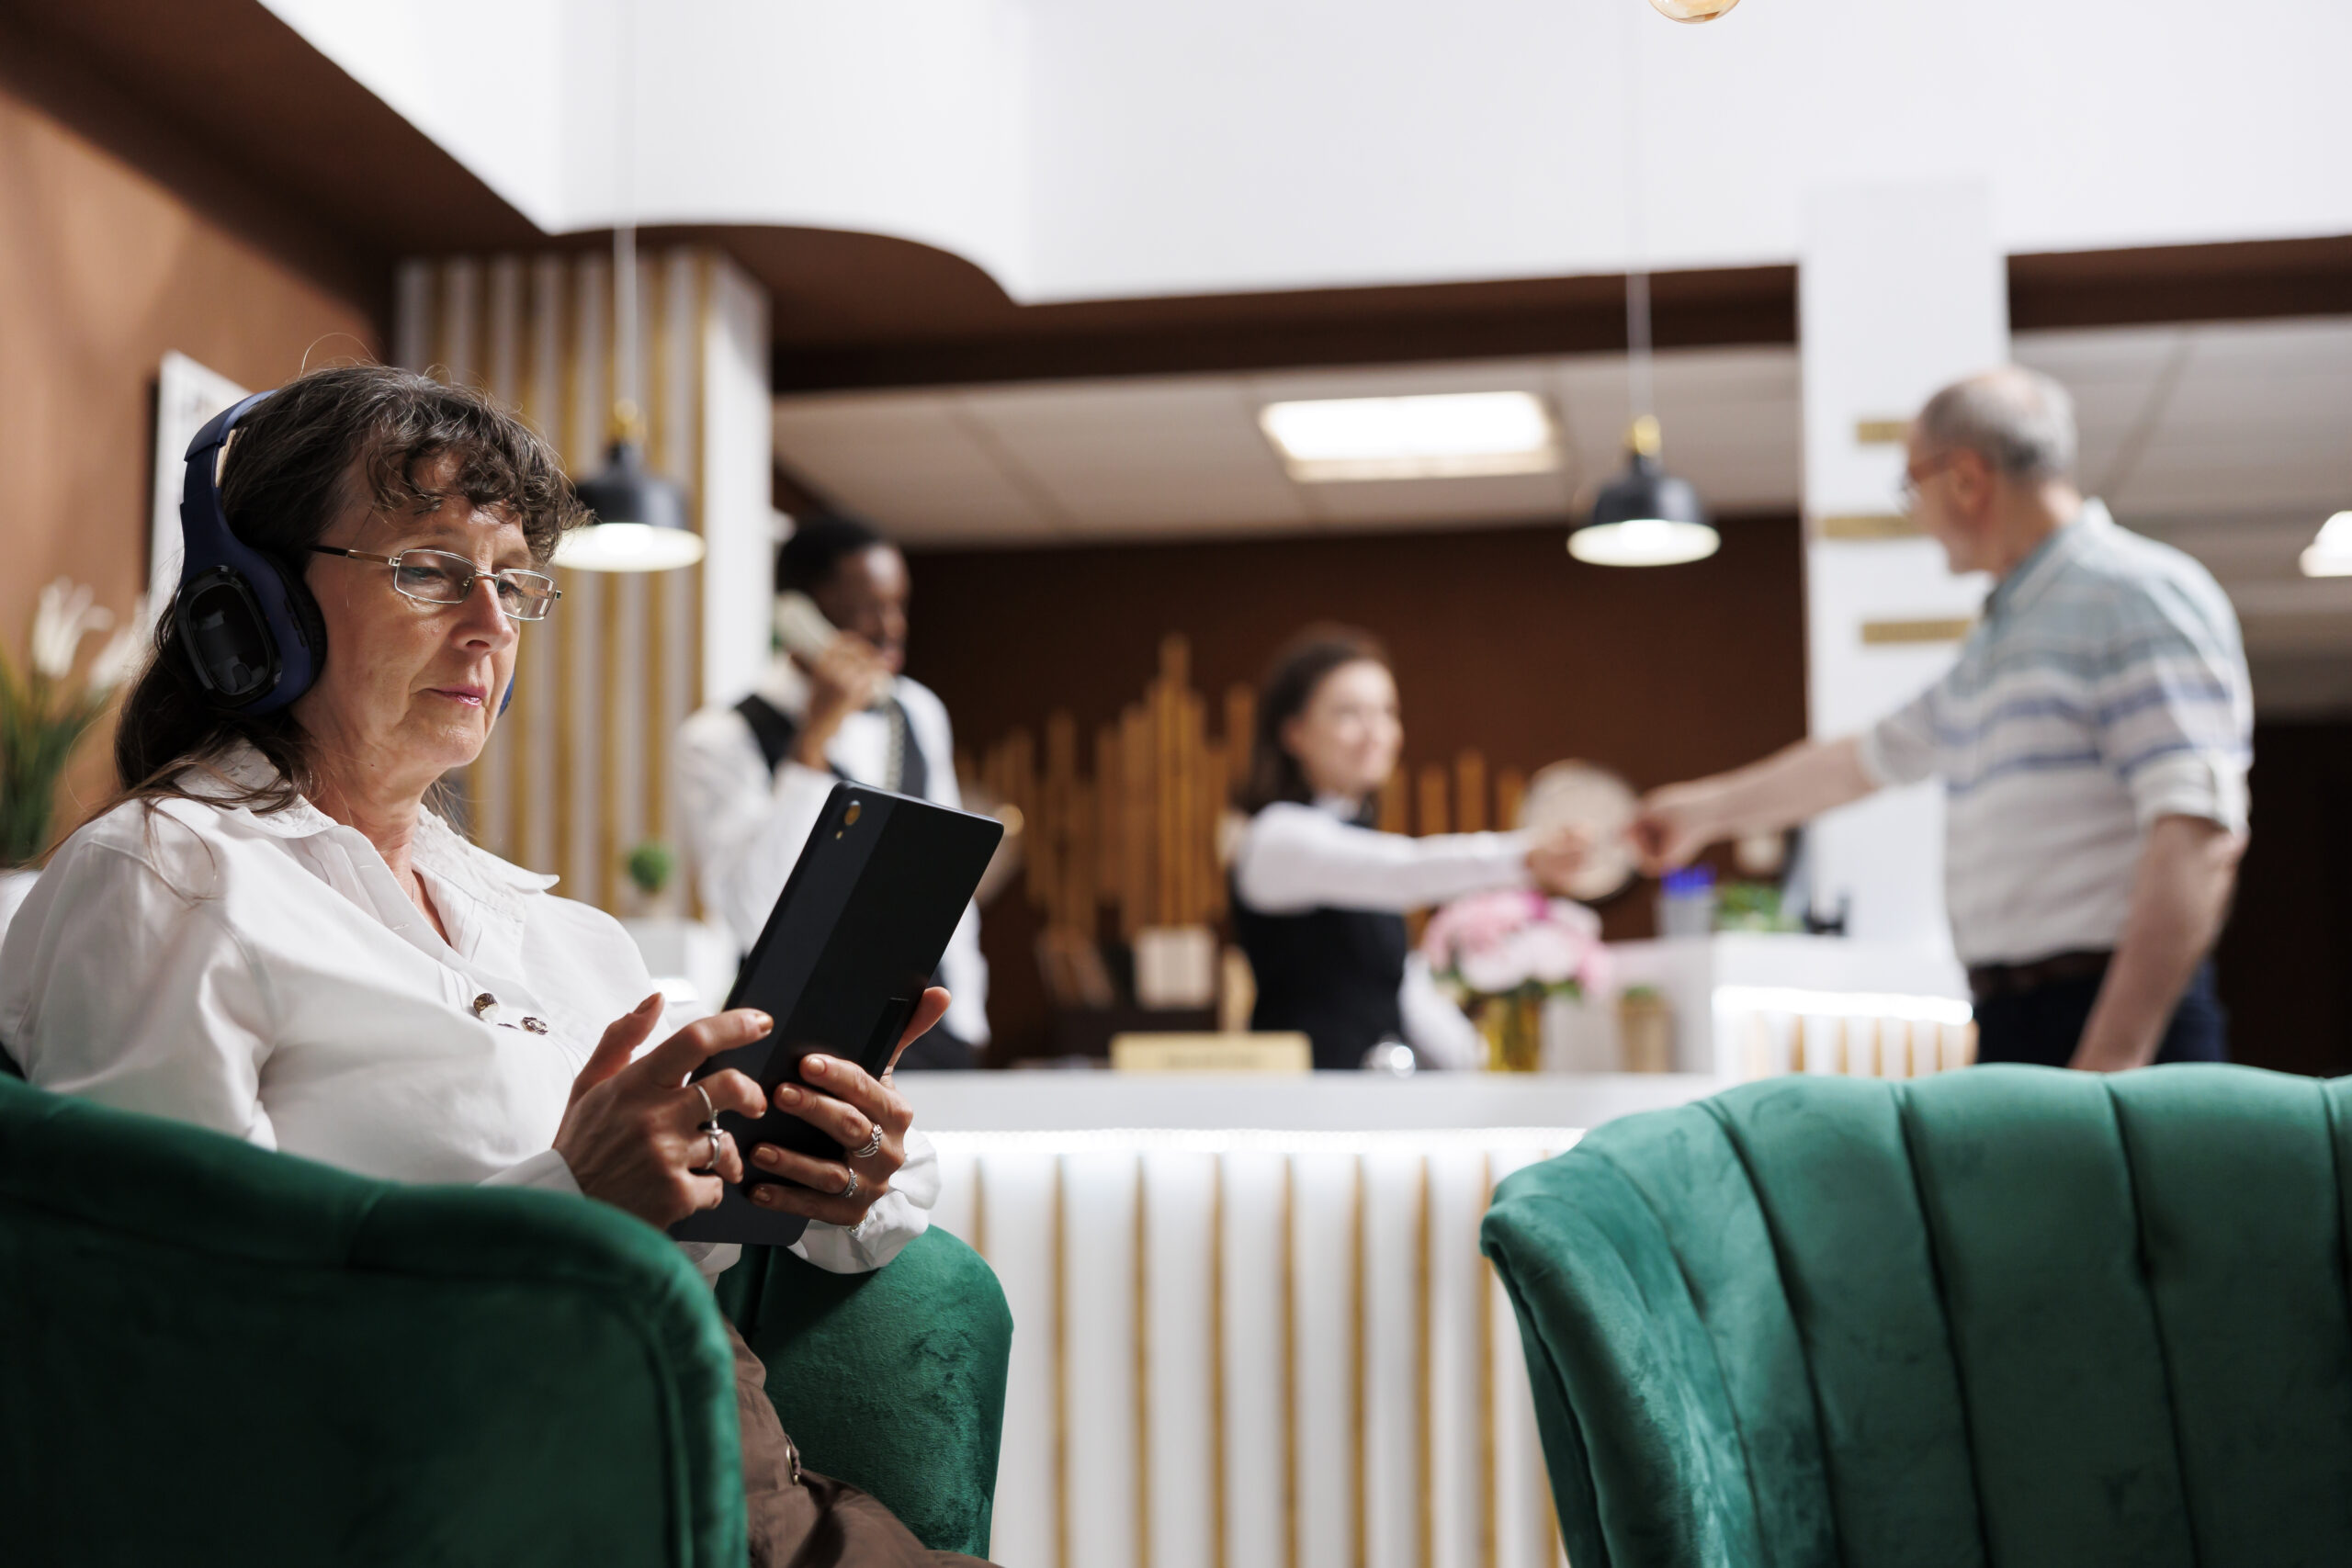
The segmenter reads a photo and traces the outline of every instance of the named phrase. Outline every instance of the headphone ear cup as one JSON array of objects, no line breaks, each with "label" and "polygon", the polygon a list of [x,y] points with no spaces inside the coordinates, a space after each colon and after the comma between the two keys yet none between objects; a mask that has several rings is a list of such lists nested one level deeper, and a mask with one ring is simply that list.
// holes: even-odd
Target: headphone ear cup
[{"label": "headphone ear cup", "polygon": [[290,703],[312,686],[323,670],[327,650],[327,637],[322,614],[300,569],[271,554],[268,558],[283,586],[283,603],[288,615],[304,645],[304,650],[284,649],[283,703]]}]

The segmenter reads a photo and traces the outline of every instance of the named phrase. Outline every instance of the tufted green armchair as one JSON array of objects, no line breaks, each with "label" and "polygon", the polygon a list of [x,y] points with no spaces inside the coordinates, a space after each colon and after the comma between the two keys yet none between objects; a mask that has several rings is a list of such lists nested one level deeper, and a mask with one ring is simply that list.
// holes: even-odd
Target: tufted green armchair
[{"label": "tufted green armchair", "polygon": [[[605,1207],[539,1191],[379,1183],[190,1127],[50,1095],[0,1076],[0,1561],[30,1564],[550,1564],[602,1562],[733,1568],[745,1555],[731,1359],[713,1293],[661,1233]],[[722,1282],[811,1466],[868,1485],[933,1547],[985,1552],[1012,1324],[988,1267],[953,1237],[933,1231],[876,1275],[842,1278],[756,1250]]]},{"label": "tufted green armchair", "polygon": [[1482,1235],[1518,1313],[1565,1542],[1575,1568],[1911,1568],[1915,1565],[2290,1565],[2352,1562],[2352,1310],[2346,1310],[2346,1175],[2352,1171],[2352,1079],[2324,1083],[2236,1067],[2177,1066],[2109,1077],[1993,1066],[1905,1084],[1803,1077],[1743,1087],[1692,1106],[1621,1120],[1501,1185]]}]

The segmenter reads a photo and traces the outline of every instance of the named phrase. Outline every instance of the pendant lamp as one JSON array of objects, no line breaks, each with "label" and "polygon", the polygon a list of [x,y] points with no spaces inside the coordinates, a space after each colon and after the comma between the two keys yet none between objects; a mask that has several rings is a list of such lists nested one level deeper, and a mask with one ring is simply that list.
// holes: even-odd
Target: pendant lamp
[{"label": "pendant lamp", "polygon": [[[1666,473],[1660,462],[1661,430],[1654,411],[1649,275],[1638,265],[1627,271],[1626,287],[1629,400],[1633,415],[1626,440],[1626,471],[1600,489],[1586,525],[1570,533],[1567,551],[1579,561],[1611,567],[1674,566],[1702,559],[1715,554],[1721,544],[1691,484]],[[1637,150],[1640,127],[1640,55],[1637,39],[1628,51],[1626,111],[1628,231],[1636,258],[1641,254],[1641,201]]]},{"label": "pendant lamp", "polygon": [[621,225],[615,230],[616,400],[605,468],[576,484],[577,496],[597,520],[566,536],[557,550],[556,563],[568,569],[616,572],[652,572],[695,565],[705,556],[705,541],[689,525],[683,494],[675,483],[646,468],[642,448],[643,424],[636,397],[638,333],[636,248],[633,225]]},{"label": "pendant lamp", "polygon": [[1717,552],[1720,542],[1691,484],[1666,473],[1659,461],[1660,428],[1654,415],[1644,413],[1634,421],[1627,437],[1627,470],[1603,487],[1595,498],[1589,524],[1571,533],[1567,548],[1575,558],[1590,564],[1623,567],[1675,565],[1702,559]]},{"label": "pendant lamp", "polygon": [[614,231],[615,402],[605,468],[576,484],[576,494],[596,521],[566,536],[558,547],[555,563],[570,569],[616,572],[653,572],[695,565],[705,555],[705,541],[690,525],[681,488],[645,466],[644,428],[639,400],[639,283],[633,209],[635,0],[624,0],[619,11],[617,116],[621,217]]}]

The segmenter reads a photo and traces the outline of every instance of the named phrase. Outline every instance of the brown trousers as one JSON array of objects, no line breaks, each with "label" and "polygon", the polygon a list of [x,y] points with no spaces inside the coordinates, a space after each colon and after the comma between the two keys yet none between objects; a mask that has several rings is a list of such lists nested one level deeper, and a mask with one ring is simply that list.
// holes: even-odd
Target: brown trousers
[{"label": "brown trousers", "polygon": [[925,1548],[878,1500],[852,1486],[800,1469],[797,1447],[785,1432],[765,1390],[765,1369],[730,1323],[749,1529],[750,1568],[949,1568],[949,1564],[985,1567],[978,1558]]}]

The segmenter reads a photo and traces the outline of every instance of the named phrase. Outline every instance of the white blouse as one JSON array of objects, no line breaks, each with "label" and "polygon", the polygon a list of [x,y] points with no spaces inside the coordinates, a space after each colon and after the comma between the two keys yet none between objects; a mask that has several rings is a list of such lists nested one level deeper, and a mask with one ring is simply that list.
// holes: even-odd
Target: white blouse
[{"label": "white blouse", "polygon": [[[34,1084],[124,1109],[175,1118],[375,1178],[412,1182],[514,1183],[577,1193],[570,1168],[551,1146],[575,1077],[607,1027],[654,989],[637,946],[611,916],[547,891],[556,879],[526,872],[469,843],[431,813],[421,817],[413,861],[450,934],[447,942],[405,895],[370,840],[304,802],[268,815],[199,800],[130,803],[82,828],[61,847],[0,941],[0,1038]],[[891,1189],[854,1231],[813,1222],[794,1252],[835,1273],[878,1269],[926,1227],[940,1179],[930,1143],[915,1133]],[[248,749],[222,770],[242,784],[274,779],[270,764]],[[684,1248],[713,1278],[740,1255],[733,1245]],[[673,1008],[650,1038],[656,1043],[700,1011]],[[217,796],[218,782],[192,773],[189,788]],[[482,995],[496,998],[487,1020],[473,1010]]]},{"label": "white blouse", "polygon": [[[725,921],[741,951],[749,951],[763,929],[839,776],[787,761],[772,774],[749,725],[731,705],[715,705],[690,717],[680,732],[674,763],[687,863],[706,906]],[[971,1045],[989,1044],[987,963],[980,949],[978,912],[968,905],[942,957],[939,978],[952,995],[943,1028]],[[921,750],[925,768],[925,798],[961,809],[949,716],[935,693],[907,677],[898,677],[892,688],[908,717],[908,743]],[[870,709],[847,716],[826,749],[828,761],[852,780],[883,787],[888,776],[892,726],[883,711]],[[758,694],[797,722],[806,713],[808,679],[787,656],[778,654],[763,678]]]},{"label": "white blouse", "polygon": [[[1252,818],[1235,853],[1234,874],[1237,895],[1252,908],[1270,915],[1298,914],[1323,907],[1403,914],[1485,888],[1532,886],[1526,867],[1529,836],[1520,832],[1487,832],[1417,837],[1382,832],[1356,825],[1357,803],[1331,795],[1308,806],[1283,801],[1267,806]],[[1406,1037],[1425,1062],[1439,1067],[1467,1068],[1483,1063],[1487,1047],[1476,1026],[1436,988],[1422,955],[1408,953],[1398,999]]]}]

